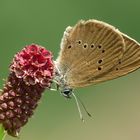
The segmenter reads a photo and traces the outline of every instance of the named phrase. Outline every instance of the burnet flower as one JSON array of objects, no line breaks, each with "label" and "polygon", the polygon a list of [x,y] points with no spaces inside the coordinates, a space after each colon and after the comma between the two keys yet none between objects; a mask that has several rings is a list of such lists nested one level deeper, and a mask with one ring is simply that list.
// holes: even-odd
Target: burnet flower
[{"label": "burnet flower", "polygon": [[51,83],[53,76],[54,70],[54,66],[51,52],[40,46],[35,44],[30,44],[32,45],[27,46],[20,52],[15,55],[13,60],[10,66],[10,72],[8,77],[1,94],[0,99],[0,122],[9,135],[16,136],[18,136],[19,133],[22,126],[23,126],[27,123],[29,118],[33,115],[34,109],[37,107],[39,99],[40,99],[45,88],[50,88]]}]

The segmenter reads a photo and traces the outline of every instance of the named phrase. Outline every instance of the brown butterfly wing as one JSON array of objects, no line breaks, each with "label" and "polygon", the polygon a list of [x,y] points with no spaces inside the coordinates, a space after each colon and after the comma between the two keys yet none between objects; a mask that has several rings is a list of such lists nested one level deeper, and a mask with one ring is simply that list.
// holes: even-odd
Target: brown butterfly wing
[{"label": "brown butterfly wing", "polygon": [[[140,44],[138,42],[124,34],[121,35],[123,36],[125,43],[126,47],[126,51],[125,51],[123,56],[120,60],[117,65],[116,65],[106,73],[99,75],[95,77],[91,77],[87,79],[86,79],[83,81],[79,82],[80,85],[82,85],[86,82],[90,84],[89,85],[93,83],[95,84],[105,81],[109,80],[114,79],[127,74],[131,72],[132,72],[140,67]],[[77,84],[78,86],[78,83]]]},{"label": "brown butterfly wing", "polygon": [[106,24],[106,23],[95,20],[89,20],[87,21],[81,21],[73,27],[74,28],[70,27],[64,32],[64,37],[62,38],[60,55],[59,56],[57,60],[57,65],[62,75],[64,75],[68,86],[73,87],[80,87],[89,85],[95,83],[94,80],[88,80],[90,79],[107,73],[118,64],[118,63],[122,57],[125,50],[125,47],[124,40],[120,32],[116,30],[113,26]]},{"label": "brown butterfly wing", "polygon": [[[124,34],[121,35],[123,36],[125,43],[126,49],[122,58],[119,62],[118,65],[117,65],[110,71],[106,74],[101,76],[93,77],[96,79],[95,82],[96,83],[97,83],[113,79],[127,74],[131,72],[132,72],[140,67],[140,44],[138,42]],[[92,78],[87,80],[89,80],[89,81],[93,82]]]}]

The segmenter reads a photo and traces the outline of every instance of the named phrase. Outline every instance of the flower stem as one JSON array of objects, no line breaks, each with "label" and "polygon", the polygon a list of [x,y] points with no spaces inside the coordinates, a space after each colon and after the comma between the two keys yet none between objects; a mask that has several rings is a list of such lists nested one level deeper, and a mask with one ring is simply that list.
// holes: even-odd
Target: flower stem
[{"label": "flower stem", "polygon": [[4,140],[6,133],[2,125],[0,125],[0,140]]}]

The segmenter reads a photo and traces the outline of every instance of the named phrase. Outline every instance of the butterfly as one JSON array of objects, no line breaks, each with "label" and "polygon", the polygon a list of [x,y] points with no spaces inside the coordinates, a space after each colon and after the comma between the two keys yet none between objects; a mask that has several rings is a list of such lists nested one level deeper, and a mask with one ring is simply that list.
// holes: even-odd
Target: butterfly
[{"label": "butterfly", "polygon": [[67,27],[65,31],[61,42],[59,55],[55,62],[55,77],[54,79],[57,84],[58,88],[64,97],[71,98],[72,94],[74,97],[73,89],[87,86],[96,84],[123,76],[139,68],[140,66],[140,44],[135,40],[123,33],[113,26],[101,21],[91,19],[86,21],[82,20],[77,23],[74,27]]}]

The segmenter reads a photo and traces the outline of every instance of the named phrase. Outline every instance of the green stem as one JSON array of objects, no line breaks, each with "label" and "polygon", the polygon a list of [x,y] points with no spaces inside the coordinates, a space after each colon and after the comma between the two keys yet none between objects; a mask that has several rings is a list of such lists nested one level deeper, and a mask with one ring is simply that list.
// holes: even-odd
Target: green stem
[{"label": "green stem", "polygon": [[2,125],[0,125],[0,140],[4,140],[6,133]]}]

